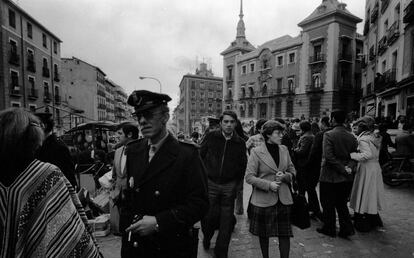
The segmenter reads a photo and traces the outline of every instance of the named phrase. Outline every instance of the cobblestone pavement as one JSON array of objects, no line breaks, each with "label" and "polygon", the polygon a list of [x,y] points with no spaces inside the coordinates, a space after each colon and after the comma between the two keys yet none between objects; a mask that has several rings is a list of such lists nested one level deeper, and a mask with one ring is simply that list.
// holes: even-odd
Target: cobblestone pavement
[{"label": "cobblestone pavement", "polygon": [[[348,240],[327,237],[316,232],[316,228],[320,226],[320,222],[316,221],[312,221],[312,225],[310,229],[303,230],[293,227],[294,238],[291,239],[291,253],[290,257],[356,257],[360,258],[371,257],[397,258],[398,257],[414,257],[414,184],[406,184],[402,186],[392,188],[385,186],[385,197],[387,205],[387,209],[380,213],[384,223],[384,228],[368,233],[357,233]],[[249,257],[261,257],[259,243],[257,237],[251,235],[248,230],[248,221],[246,215],[237,216],[238,222],[231,241],[229,251],[229,257],[240,258]],[[120,257],[120,238],[112,235],[102,238],[98,238],[101,250],[105,257]],[[214,257],[212,249],[205,251],[201,245],[202,235],[200,232],[199,257],[204,258]],[[271,238],[270,251],[271,257],[279,257],[277,238]],[[245,185],[244,202],[246,206],[251,189],[250,185]],[[214,235],[211,246],[214,248]]]}]

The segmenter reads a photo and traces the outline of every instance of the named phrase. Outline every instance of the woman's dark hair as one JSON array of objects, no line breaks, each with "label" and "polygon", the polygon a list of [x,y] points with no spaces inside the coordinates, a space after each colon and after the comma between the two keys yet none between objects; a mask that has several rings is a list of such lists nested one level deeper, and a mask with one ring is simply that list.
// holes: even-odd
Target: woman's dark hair
[{"label": "woman's dark hair", "polygon": [[268,136],[272,134],[275,130],[284,131],[284,126],[280,123],[276,121],[270,120],[269,119],[262,127],[262,131],[263,136],[265,139],[267,141],[269,137]]},{"label": "woman's dark hair", "polygon": [[300,121],[299,128],[303,131],[301,132],[306,132],[311,131],[311,129],[312,127],[310,122],[306,121],[302,121],[301,123]]},{"label": "woman's dark hair", "polygon": [[255,127],[257,131],[261,129],[262,129],[263,124],[267,122],[267,120],[265,119],[259,119],[256,123]]},{"label": "woman's dark hair", "polygon": [[223,112],[219,119],[219,120],[221,123],[225,115],[231,116],[233,119],[237,121],[238,117],[237,119],[237,114],[233,111],[227,110]]},{"label": "woman's dark hair", "polygon": [[30,162],[34,160],[36,152],[43,142],[44,136],[40,120],[34,115],[20,108],[11,108],[0,112],[0,164],[2,164],[2,170],[4,169],[4,174],[2,173],[6,181],[15,179]]}]

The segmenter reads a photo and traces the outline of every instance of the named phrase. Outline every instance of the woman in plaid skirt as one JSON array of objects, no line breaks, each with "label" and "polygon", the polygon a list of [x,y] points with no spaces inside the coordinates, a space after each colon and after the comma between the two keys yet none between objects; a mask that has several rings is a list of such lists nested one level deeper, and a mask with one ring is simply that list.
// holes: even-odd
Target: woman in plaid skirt
[{"label": "woman in plaid skirt", "polygon": [[291,206],[293,202],[289,185],[296,173],[295,169],[286,146],[281,145],[281,139],[283,135],[284,127],[278,122],[270,120],[263,125],[262,130],[266,143],[251,150],[246,170],[246,182],[253,186],[252,197],[250,201],[252,209],[252,215],[249,229],[252,234],[258,236],[263,257],[265,258],[269,257],[269,238],[278,236],[279,240],[279,246],[280,258],[289,257],[290,245],[290,237],[293,237],[290,219]]}]

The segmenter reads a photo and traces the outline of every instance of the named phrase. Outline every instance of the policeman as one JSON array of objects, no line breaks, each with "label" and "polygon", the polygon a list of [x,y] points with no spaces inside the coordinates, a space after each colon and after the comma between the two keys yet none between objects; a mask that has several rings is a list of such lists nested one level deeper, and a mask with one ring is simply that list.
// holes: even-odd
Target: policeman
[{"label": "policeman", "polygon": [[128,145],[126,149],[126,165],[128,182],[125,194],[126,201],[120,211],[120,226],[123,233],[121,257],[195,257],[197,250],[196,235],[193,230],[193,225],[204,217],[209,207],[205,172],[197,149],[194,145],[177,141],[167,130],[166,125],[169,118],[169,110],[167,103],[172,99],[167,95],[142,90],[132,92],[128,99],[128,104],[134,107],[137,120],[144,138]]}]

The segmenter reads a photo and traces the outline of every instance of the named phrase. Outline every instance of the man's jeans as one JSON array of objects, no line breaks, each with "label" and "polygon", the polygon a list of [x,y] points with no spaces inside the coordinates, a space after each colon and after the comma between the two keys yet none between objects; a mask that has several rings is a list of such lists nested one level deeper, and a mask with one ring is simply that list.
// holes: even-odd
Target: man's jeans
[{"label": "man's jeans", "polygon": [[215,229],[219,229],[215,247],[215,253],[217,257],[227,257],[228,249],[233,229],[233,221],[234,205],[236,194],[237,181],[233,181],[228,183],[220,184],[215,183],[210,180],[208,182],[210,208],[205,218],[201,222],[203,235],[205,239],[210,240],[214,234]]}]

